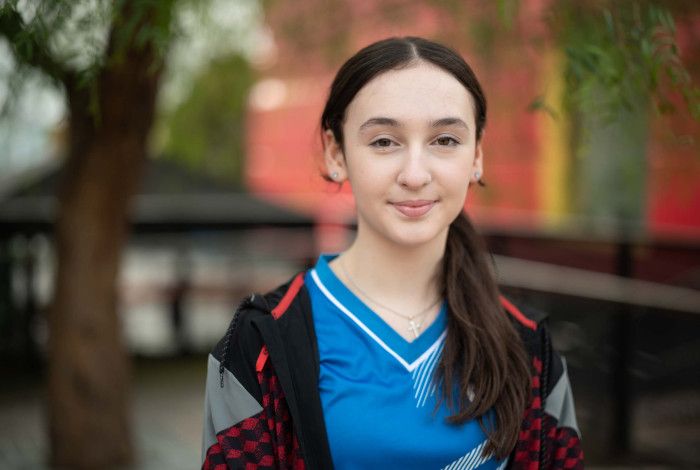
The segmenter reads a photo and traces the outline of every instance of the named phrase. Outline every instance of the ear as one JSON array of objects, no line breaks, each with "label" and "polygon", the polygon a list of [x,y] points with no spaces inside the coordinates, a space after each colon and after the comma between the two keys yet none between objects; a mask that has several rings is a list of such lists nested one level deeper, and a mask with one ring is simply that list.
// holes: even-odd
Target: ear
[{"label": "ear", "polygon": [[347,174],[345,158],[342,148],[335,138],[331,130],[327,129],[323,134],[324,158],[327,174],[330,176],[336,174],[338,175],[333,180],[340,183],[347,179]]},{"label": "ear", "polygon": [[483,176],[483,152],[481,142],[476,144],[475,153],[475,157],[472,165],[472,169],[470,179],[470,183],[477,183]]}]

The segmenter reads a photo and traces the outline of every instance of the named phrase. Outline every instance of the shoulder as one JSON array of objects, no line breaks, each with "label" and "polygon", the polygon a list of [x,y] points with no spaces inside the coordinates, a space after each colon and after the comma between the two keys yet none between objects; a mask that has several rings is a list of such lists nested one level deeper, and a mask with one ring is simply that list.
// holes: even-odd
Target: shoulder
[{"label": "shoulder", "polygon": [[548,313],[533,307],[524,302],[501,295],[500,299],[503,309],[510,318],[521,338],[536,369],[540,369],[540,367],[553,368],[559,372],[561,368],[561,360],[559,356],[552,348],[550,337],[548,322],[549,317]]},{"label": "shoulder", "polygon": [[505,310],[512,318],[529,354],[533,367],[542,378],[541,385],[543,394],[546,398],[551,392],[568,389],[568,376],[565,362],[561,355],[553,348],[548,323],[548,314],[521,302],[515,302],[503,296],[501,296],[501,303]]},{"label": "shoulder", "polygon": [[246,366],[257,358],[264,343],[260,331],[264,324],[270,321],[284,320],[280,323],[286,323],[289,316],[297,315],[302,312],[305,307],[305,301],[308,296],[304,284],[304,272],[300,272],[285,282],[265,293],[261,294],[254,293],[248,296],[239,303],[233,314],[225,333],[211,351],[213,357],[224,364],[227,369],[232,369],[238,366]]},{"label": "shoulder", "polygon": [[529,350],[540,343],[542,335],[547,333],[547,324],[548,314],[525,303],[500,294],[500,301],[502,309],[508,316]]},{"label": "shoulder", "polygon": [[500,301],[502,309],[509,318],[523,340],[526,346],[531,353],[541,354],[543,351],[542,346],[549,341],[549,313],[536,308],[521,300],[508,296],[500,295]]},{"label": "shoulder", "polygon": [[547,316],[545,312],[532,308],[520,302],[517,302],[503,295],[500,295],[500,301],[503,308],[511,317],[515,321],[522,326],[532,330],[536,330],[537,326],[545,320]]}]

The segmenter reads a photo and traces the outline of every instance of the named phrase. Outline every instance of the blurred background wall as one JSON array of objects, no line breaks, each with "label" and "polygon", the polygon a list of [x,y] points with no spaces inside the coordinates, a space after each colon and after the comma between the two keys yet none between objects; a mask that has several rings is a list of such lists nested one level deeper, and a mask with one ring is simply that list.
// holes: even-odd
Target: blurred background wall
[{"label": "blurred background wall", "polygon": [[[549,312],[556,346],[567,358],[589,467],[695,468],[700,462],[700,164],[699,144],[700,8],[694,1],[582,2],[529,0],[469,1],[223,1],[189,2],[172,2],[168,41],[143,173],[132,196],[128,216],[131,232],[119,254],[116,309],[131,367],[129,415],[136,468],[198,467],[205,355],[225,330],[239,300],[248,293],[267,290],[313,262],[318,253],[342,250],[352,238],[354,208],[349,188],[327,184],[320,176],[319,116],[335,70],[352,52],[373,41],[390,35],[420,35],[451,45],[466,57],[482,81],[490,107],[484,140],[486,188],[471,192],[465,207],[489,242],[505,293]],[[55,452],[46,416],[49,322],[57,272],[55,224],[62,202],[58,196],[71,152],[71,121],[65,90],[39,69],[27,67],[7,26],[7,10],[0,26],[0,66],[4,115],[0,127],[0,363],[6,378],[0,391],[0,467],[19,468],[47,466]],[[78,9],[59,2],[67,18],[46,33],[55,54],[72,47],[79,67],[106,55],[109,25],[100,2],[85,2]],[[47,11],[40,2],[9,2],[29,25]],[[96,272],[101,269],[99,256],[89,261]]]}]

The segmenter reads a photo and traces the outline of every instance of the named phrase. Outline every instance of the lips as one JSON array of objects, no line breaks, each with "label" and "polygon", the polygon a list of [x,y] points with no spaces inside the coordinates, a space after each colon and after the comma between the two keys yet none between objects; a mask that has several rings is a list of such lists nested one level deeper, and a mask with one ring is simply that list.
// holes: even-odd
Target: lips
[{"label": "lips", "polygon": [[422,216],[429,212],[436,203],[434,200],[411,200],[409,201],[403,201],[391,203],[394,208],[406,217],[413,218],[417,218]]}]

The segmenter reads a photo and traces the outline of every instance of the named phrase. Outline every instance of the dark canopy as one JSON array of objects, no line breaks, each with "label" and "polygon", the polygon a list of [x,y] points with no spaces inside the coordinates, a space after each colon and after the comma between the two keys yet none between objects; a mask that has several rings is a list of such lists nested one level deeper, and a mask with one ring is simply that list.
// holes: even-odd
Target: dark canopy
[{"label": "dark canopy", "polygon": [[[185,169],[181,165],[159,157],[148,161],[141,189],[135,197],[131,218],[134,232],[164,232],[212,229],[232,229],[265,226],[290,227],[311,227],[314,222],[312,218],[263,200],[229,183]],[[46,167],[22,178],[8,193],[0,197],[0,234],[50,232],[55,219],[57,202],[56,195],[63,168],[54,165]]]}]

